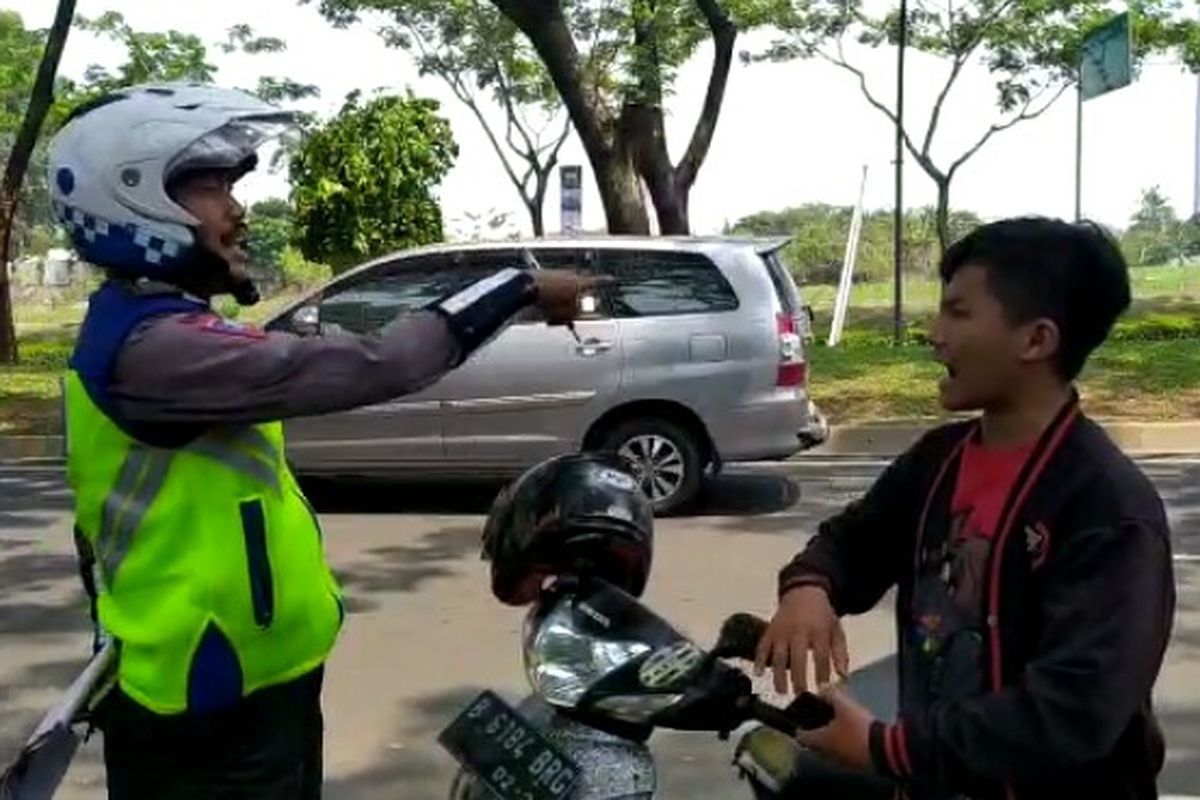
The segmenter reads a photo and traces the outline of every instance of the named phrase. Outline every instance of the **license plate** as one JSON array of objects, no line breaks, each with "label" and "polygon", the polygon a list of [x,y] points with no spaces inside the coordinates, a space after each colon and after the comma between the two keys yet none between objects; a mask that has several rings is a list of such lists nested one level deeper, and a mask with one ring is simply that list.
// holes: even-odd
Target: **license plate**
[{"label": "license plate", "polygon": [[519,713],[493,692],[484,691],[438,736],[439,743],[482,782],[501,800],[565,800],[570,797],[579,776],[579,768]]}]

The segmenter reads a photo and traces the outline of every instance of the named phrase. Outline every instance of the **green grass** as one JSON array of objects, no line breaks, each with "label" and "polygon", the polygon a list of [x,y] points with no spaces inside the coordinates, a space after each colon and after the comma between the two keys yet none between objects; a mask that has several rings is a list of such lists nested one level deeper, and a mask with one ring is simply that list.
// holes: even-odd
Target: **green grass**
[{"label": "green grass", "polygon": [[14,367],[8,366],[0,368],[0,434],[51,434],[59,432],[61,426],[60,411],[60,379],[73,345],[74,327],[55,324],[33,331],[21,330],[19,334],[21,363]]},{"label": "green grass", "polygon": [[[810,389],[816,401],[835,423],[940,418],[947,416],[937,403],[937,382],[945,372],[931,359],[929,349],[918,345],[895,346],[868,343],[846,347],[830,348],[818,345],[810,348]],[[1200,419],[1200,339],[1179,339],[1159,341],[1111,341],[1096,352],[1080,379],[1080,389],[1089,413],[1098,417],[1167,420]]]},{"label": "green grass", "polygon": [[[1158,300],[1170,298],[1181,300],[1200,301],[1200,263],[1181,267],[1171,266],[1141,267],[1130,270],[1132,294],[1138,300]],[[934,279],[909,278],[904,281],[904,307],[908,313],[923,313],[935,310],[940,294],[940,283]],[[892,308],[894,289],[892,282],[859,283],[852,287],[850,303],[852,309]],[[833,308],[837,287],[830,285],[810,285],[801,287],[805,300],[818,310]]]},{"label": "green grass", "polygon": [[[1107,343],[1094,354],[1079,383],[1090,413],[1101,417],[1172,420],[1200,418],[1200,303],[1163,297],[1137,300],[1127,315],[1117,324]],[[856,422],[885,419],[942,417],[936,387],[943,370],[932,360],[930,349],[919,342],[933,315],[932,307],[908,318],[909,344],[891,347],[891,311],[885,307],[850,308],[844,340],[835,349],[825,346],[832,311],[818,307],[815,322],[818,339],[809,349],[810,389],[816,401],[834,422]]]}]

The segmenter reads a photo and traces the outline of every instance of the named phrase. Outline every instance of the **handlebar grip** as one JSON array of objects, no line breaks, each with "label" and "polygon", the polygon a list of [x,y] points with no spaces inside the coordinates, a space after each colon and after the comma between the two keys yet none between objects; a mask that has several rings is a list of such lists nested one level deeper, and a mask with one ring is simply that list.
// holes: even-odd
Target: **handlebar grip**
[{"label": "handlebar grip", "polygon": [[760,722],[789,735],[793,735],[799,730],[813,730],[823,727],[831,722],[834,716],[834,709],[830,703],[816,695],[808,692],[803,692],[785,710],[755,698],[751,700],[750,712],[752,717]]},{"label": "handlebar grip", "polygon": [[798,728],[804,730],[811,730],[826,726],[834,719],[835,713],[832,704],[818,695],[808,692],[801,692],[788,707],[786,713]]}]

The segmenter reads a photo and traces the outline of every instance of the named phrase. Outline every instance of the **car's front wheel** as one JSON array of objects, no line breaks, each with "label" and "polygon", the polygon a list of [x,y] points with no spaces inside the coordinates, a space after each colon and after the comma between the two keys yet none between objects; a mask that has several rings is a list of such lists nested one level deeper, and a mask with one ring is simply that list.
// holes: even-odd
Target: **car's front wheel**
[{"label": "car's front wheel", "polygon": [[617,424],[603,440],[603,449],[618,453],[632,464],[646,494],[651,501],[657,514],[663,515],[675,512],[695,499],[701,487],[704,465],[701,446],[697,436],[686,428],[671,420],[659,418],[640,418]]}]

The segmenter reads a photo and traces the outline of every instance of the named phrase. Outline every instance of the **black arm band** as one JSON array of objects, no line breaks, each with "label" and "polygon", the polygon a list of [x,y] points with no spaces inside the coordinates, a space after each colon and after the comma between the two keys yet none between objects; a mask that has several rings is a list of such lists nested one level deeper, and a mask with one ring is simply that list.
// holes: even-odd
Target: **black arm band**
[{"label": "black arm band", "polygon": [[518,313],[533,302],[536,296],[536,286],[533,276],[528,272],[515,269],[505,269],[486,279],[479,281],[431,307],[445,317],[460,346],[459,363],[494,336]]}]

